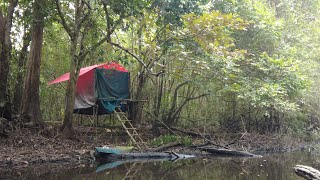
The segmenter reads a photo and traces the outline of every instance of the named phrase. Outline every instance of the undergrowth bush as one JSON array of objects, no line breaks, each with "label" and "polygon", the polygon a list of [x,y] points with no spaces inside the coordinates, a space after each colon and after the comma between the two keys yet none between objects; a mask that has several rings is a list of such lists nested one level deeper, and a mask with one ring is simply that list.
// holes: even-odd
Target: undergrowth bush
[{"label": "undergrowth bush", "polygon": [[182,137],[174,135],[168,134],[170,135],[163,135],[159,137],[152,140],[151,143],[152,146],[156,147],[167,144],[172,142],[176,142],[177,141],[184,145],[188,145],[187,146],[192,144],[192,138],[188,136],[182,136]]}]

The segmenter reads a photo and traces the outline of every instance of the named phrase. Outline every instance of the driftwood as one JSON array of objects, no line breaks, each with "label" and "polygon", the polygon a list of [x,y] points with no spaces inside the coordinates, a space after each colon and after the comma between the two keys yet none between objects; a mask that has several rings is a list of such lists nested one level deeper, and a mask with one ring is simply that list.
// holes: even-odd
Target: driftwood
[{"label": "driftwood", "polygon": [[299,176],[309,180],[320,180],[320,171],[318,171],[318,170],[308,166],[300,165],[296,165],[294,168],[295,173]]},{"label": "driftwood", "polygon": [[149,151],[154,152],[158,152],[167,150],[167,149],[181,145],[181,143],[176,141],[177,142],[172,142],[158,147],[156,148],[149,149]]},{"label": "driftwood", "polygon": [[162,152],[164,153],[158,152],[147,152],[145,153],[128,153],[112,154],[96,153],[95,156],[98,161],[113,161],[119,159],[161,159],[174,160],[187,158],[196,157],[192,155],[178,154],[174,152]]},{"label": "driftwood", "polygon": [[222,156],[231,156],[248,157],[263,157],[259,155],[258,155],[243,151],[239,151],[227,149],[218,149],[210,146],[206,146],[204,147],[200,147],[196,148],[199,149],[203,151],[205,151],[211,154]]}]

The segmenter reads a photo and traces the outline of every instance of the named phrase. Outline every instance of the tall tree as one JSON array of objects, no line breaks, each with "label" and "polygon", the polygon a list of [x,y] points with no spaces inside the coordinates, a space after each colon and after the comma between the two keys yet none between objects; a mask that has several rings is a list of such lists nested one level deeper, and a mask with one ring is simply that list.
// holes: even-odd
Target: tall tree
[{"label": "tall tree", "polygon": [[89,14],[85,14],[85,8],[87,7],[84,2],[85,1],[76,0],[72,3],[75,9],[72,20],[66,20],[67,15],[63,13],[63,9],[59,0],[55,0],[56,4],[61,23],[68,34],[70,39],[70,76],[66,92],[66,107],[64,115],[64,119],[62,127],[60,129],[62,132],[62,136],[66,138],[70,138],[70,137],[74,136],[74,132],[72,124],[73,113],[75,98],[76,85],[79,72],[81,66],[81,62],[85,59],[80,54],[83,50],[83,43],[79,50],[79,42],[82,43],[83,41],[84,33],[82,37],[80,33],[83,26],[83,24],[87,19]]},{"label": "tall tree", "polygon": [[[113,46],[122,50],[131,56],[140,63],[137,84],[135,93],[133,93],[133,98],[140,100],[142,99],[142,90],[144,86],[145,81],[145,77],[144,73],[146,71],[152,74],[149,67],[144,61],[140,53],[142,53],[141,51],[142,27],[145,26],[143,22],[140,22],[141,26],[138,31],[139,41],[139,52],[135,53],[130,49],[124,46],[125,43],[120,43],[113,40],[111,35],[120,28],[125,25],[124,20],[129,18],[143,16],[143,12],[144,8],[148,5],[149,1],[143,2],[138,2],[127,0],[116,1],[112,1],[102,0],[103,5],[105,13],[107,25],[107,42]],[[134,107],[133,111],[134,113],[132,117],[133,124],[139,123],[141,119],[142,107],[142,103],[136,103],[132,106]],[[119,6],[120,3],[124,6]]]},{"label": "tall tree", "polygon": [[[58,11],[59,21],[69,36],[70,40],[70,76],[66,91],[66,104],[63,124],[60,129],[62,133],[62,138],[72,138],[74,135],[73,125],[72,125],[75,97],[77,80],[78,80],[79,71],[84,60],[89,53],[94,50],[106,41],[107,37],[108,36],[104,36],[94,44],[90,46],[85,43],[86,37],[89,33],[93,20],[90,16],[93,10],[92,9],[90,3],[84,0],[75,0],[71,2],[65,2],[58,0],[54,0]],[[72,5],[75,9],[65,8]],[[92,22],[88,21],[91,20]]]},{"label": "tall tree", "polygon": [[[12,45],[10,36],[11,34],[12,23],[14,10],[18,3],[18,0],[10,0],[9,4],[7,8],[5,8],[4,7],[6,3],[0,3],[0,54],[1,52],[0,61],[0,117],[3,117],[7,119],[11,119],[11,105],[8,90],[8,82],[9,66],[9,62],[11,58],[11,53]],[[6,9],[7,9],[7,12],[2,12]]]},{"label": "tall tree", "polygon": [[40,108],[39,86],[40,82],[40,68],[43,37],[44,20],[45,14],[46,0],[35,0],[33,6],[33,12],[32,33],[32,37],[31,44],[30,53],[27,66],[27,70],[24,85],[22,103],[21,114],[25,122],[29,122],[33,125],[42,124],[42,116]]},{"label": "tall tree", "polygon": [[[18,114],[20,113],[20,109],[22,100],[24,81],[24,77],[28,55],[28,50],[30,45],[31,39],[31,31],[30,33],[31,28],[30,21],[25,20],[31,16],[31,10],[32,8],[27,7],[23,14],[22,18],[21,16],[20,18],[22,22],[23,26],[23,32],[22,45],[21,49],[17,52],[17,74],[14,88],[14,92],[12,102],[12,107],[13,113]],[[21,4],[22,3],[18,4],[21,5]]]}]

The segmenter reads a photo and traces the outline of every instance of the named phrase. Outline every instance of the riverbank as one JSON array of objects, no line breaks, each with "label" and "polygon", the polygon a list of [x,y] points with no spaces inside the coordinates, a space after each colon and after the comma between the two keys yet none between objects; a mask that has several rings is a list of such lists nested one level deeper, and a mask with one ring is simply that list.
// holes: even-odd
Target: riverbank
[{"label": "riverbank", "polygon": [[[122,145],[122,144],[126,143],[126,135],[104,128],[97,129],[89,127],[75,126],[76,138],[72,140],[59,138],[58,126],[48,126],[44,129],[40,130],[41,129],[20,128],[14,131],[9,132],[8,138],[0,138],[0,179],[11,179],[12,177],[27,176],[37,174],[37,176],[48,173],[53,173],[56,171],[66,170],[92,163],[92,158],[90,153],[96,146],[100,146],[116,144]],[[34,171],[31,169],[39,169],[38,166],[42,170]]]},{"label": "riverbank", "polygon": [[[34,169],[38,167],[47,167],[33,173],[39,177],[47,173],[53,173],[62,169],[65,171],[90,164],[93,160],[90,151],[94,150],[96,146],[126,146],[131,145],[128,137],[122,128],[96,128],[81,126],[75,126],[77,138],[72,140],[64,139],[60,139],[58,131],[58,127],[53,126],[49,126],[45,129],[39,129],[21,128],[9,133],[9,137],[0,139],[0,175],[1,179],[23,176],[32,172],[28,169]],[[213,133],[206,137],[189,136],[193,142],[191,146],[178,145],[165,150],[181,153],[192,153],[196,151],[189,147],[206,143],[208,139],[212,145],[238,150],[253,152],[272,151],[282,152],[296,149],[304,143],[296,138],[284,135],[263,135],[248,133]],[[158,137],[153,134],[150,128],[145,127],[141,127],[142,138],[147,142]],[[166,134],[170,133],[166,129],[162,129],[161,134]],[[180,136],[185,136],[186,134],[179,132],[174,132]]]}]

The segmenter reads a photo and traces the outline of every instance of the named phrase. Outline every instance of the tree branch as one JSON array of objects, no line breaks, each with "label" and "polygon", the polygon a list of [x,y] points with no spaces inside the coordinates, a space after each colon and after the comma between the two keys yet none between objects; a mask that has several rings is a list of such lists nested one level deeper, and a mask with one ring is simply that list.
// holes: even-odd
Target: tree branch
[{"label": "tree branch", "polygon": [[87,1],[83,0],[81,1],[87,6],[89,10],[92,10],[92,7],[91,6]]},{"label": "tree branch", "polygon": [[93,45],[89,48],[86,50],[85,49],[83,53],[80,57],[80,58],[84,58],[92,51],[93,51],[105,42],[106,42],[107,38],[108,40],[108,35],[107,35],[103,38],[97,43]]},{"label": "tree branch", "polygon": [[82,9],[85,4],[88,8],[90,10],[85,14],[84,15],[79,21],[79,23],[78,27],[81,27],[82,25],[88,18],[91,13],[91,9],[92,9],[88,3],[87,4],[84,0],[80,1],[83,3],[81,3],[81,7]]},{"label": "tree branch", "polygon": [[180,104],[178,108],[177,109],[174,114],[178,114],[181,110],[187,103],[188,102],[192,100],[198,99],[204,96],[210,95],[207,93],[204,94],[202,94],[198,96],[186,98],[184,102]]},{"label": "tree branch", "polygon": [[105,13],[107,26],[107,34],[109,40],[111,36],[111,26],[109,12],[107,8],[107,2],[106,0],[102,0],[103,8]]},{"label": "tree branch", "polygon": [[144,62],[136,55],[129,50],[123,47],[119,44],[115,43],[110,40],[107,40],[109,44],[110,44],[124,51],[130,55],[134,58],[141,64],[142,64],[145,69],[146,69],[148,73],[157,77],[161,74],[164,73],[164,70],[161,71],[157,73],[152,72]]},{"label": "tree branch", "polygon": [[179,106],[175,111],[171,117],[171,119],[176,119],[177,115],[181,112],[182,109],[187,103],[188,102],[192,100],[194,100],[202,97],[205,96],[210,95],[206,93],[207,94],[203,94],[195,97],[192,97],[185,99],[185,101],[179,105]]},{"label": "tree branch", "polygon": [[55,1],[57,8],[59,16],[61,20],[61,23],[64,28],[67,32],[71,39],[72,37],[73,39],[73,33],[71,29],[68,25],[66,21],[62,12],[61,7],[59,0],[55,0]]},{"label": "tree branch", "polygon": [[173,98],[171,106],[169,112],[166,116],[168,118],[166,118],[167,120],[171,119],[172,116],[175,111],[175,110],[177,103],[176,103],[178,96],[178,90],[185,85],[191,81],[189,80],[187,81],[186,81],[178,85],[175,89]]},{"label": "tree branch", "polygon": [[189,101],[201,98],[202,97],[209,95],[209,93],[206,93],[198,96],[187,98],[187,101]]}]

